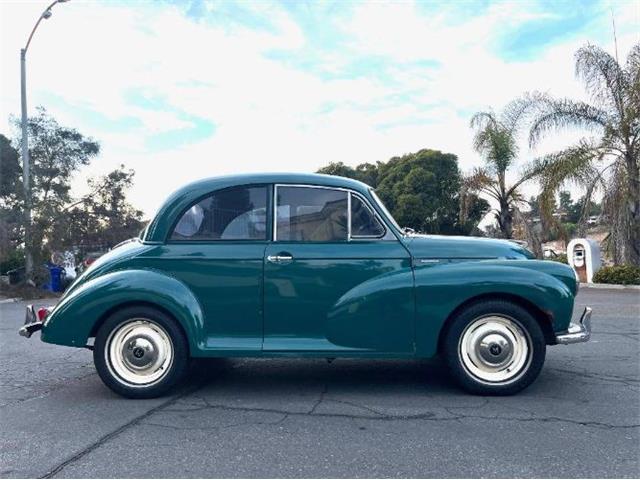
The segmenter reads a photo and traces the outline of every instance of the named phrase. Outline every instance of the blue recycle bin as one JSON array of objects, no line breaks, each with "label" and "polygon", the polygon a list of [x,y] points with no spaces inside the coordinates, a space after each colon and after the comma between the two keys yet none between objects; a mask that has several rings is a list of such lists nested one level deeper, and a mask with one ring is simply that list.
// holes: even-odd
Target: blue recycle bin
[{"label": "blue recycle bin", "polygon": [[65,271],[64,267],[48,263],[46,266],[50,273],[50,277],[49,282],[45,284],[44,288],[53,292],[59,292],[63,291],[63,278]]}]

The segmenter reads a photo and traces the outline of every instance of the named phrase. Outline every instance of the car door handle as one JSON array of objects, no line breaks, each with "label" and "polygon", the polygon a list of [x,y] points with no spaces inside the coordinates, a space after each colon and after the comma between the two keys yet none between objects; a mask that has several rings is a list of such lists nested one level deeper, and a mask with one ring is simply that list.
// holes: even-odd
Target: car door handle
[{"label": "car door handle", "polygon": [[281,254],[279,255],[271,255],[267,256],[267,260],[270,262],[275,263],[281,263],[291,261],[293,260],[293,256],[286,254]]}]

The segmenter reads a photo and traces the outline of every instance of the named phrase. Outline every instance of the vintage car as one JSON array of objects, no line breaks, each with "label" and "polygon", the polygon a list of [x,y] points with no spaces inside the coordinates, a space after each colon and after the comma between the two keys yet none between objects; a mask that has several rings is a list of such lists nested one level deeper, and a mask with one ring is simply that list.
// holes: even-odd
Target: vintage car
[{"label": "vintage car", "polygon": [[276,357],[427,358],[442,355],[454,379],[467,391],[479,394],[514,394],[529,385],[537,377],[544,363],[546,346],[588,341],[591,310],[587,308],[575,323],[571,318],[579,284],[571,267],[555,262],[534,260],[531,252],[511,241],[479,238],[419,235],[400,227],[369,185],[351,179],[313,174],[263,174],[229,176],[197,181],[173,193],[138,238],[123,243],[98,259],[74,282],[51,311],[30,307],[20,334],[27,337],[40,329],[43,342],[92,349],[97,372],[108,387],[125,397],[155,397],[169,390],[185,374],[190,357]]}]

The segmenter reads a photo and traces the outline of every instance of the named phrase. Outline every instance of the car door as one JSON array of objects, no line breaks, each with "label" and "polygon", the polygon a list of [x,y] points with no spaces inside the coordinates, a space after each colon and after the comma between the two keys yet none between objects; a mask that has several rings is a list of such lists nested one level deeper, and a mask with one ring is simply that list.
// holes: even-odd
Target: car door
[{"label": "car door", "polygon": [[326,353],[337,352],[410,354],[414,348],[414,314],[413,279],[409,253],[396,237],[388,230],[364,197],[344,189],[302,185],[276,185],[274,193],[274,241],[265,249],[264,286],[264,351]]},{"label": "car door", "polygon": [[263,328],[262,308],[263,294],[263,261],[265,249],[271,230],[267,217],[271,185],[247,185],[218,190],[197,201],[182,214],[167,242],[154,252],[154,258],[146,258],[146,264],[165,271],[185,283],[196,296],[204,312],[204,349],[232,352],[260,352],[262,348]]}]

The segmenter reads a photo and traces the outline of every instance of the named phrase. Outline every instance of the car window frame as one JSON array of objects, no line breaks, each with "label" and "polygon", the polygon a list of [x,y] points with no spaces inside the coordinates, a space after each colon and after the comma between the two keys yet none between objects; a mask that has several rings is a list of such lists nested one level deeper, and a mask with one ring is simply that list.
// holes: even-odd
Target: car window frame
[{"label": "car window frame", "polygon": [[[348,209],[349,207],[349,240],[358,240],[377,239],[381,239],[385,237],[387,233],[387,229],[382,219],[375,210],[365,198],[361,195],[355,192],[351,191],[349,193]],[[352,231],[352,196],[356,196],[362,203],[365,208],[372,214],[374,218],[381,226],[383,230],[382,234],[378,235],[353,235],[351,231]]]},{"label": "car window frame", "polygon": [[[269,217],[272,211],[273,193],[272,183],[260,183],[258,184],[251,184],[235,185],[214,190],[200,196],[195,200],[189,203],[187,207],[181,210],[180,214],[175,217],[169,229],[164,243],[173,245],[180,244],[212,244],[235,243],[268,243],[273,236],[272,223]],[[177,225],[187,211],[195,205],[200,203],[203,200],[217,193],[227,190],[239,189],[240,188],[248,189],[253,188],[265,188],[266,197],[265,212],[265,237],[260,239],[215,239],[211,238],[207,239],[173,239],[172,237]]]},{"label": "car window frame", "polygon": [[[302,184],[274,183],[272,188],[271,233],[271,241],[275,243],[328,244],[346,244],[352,242],[378,240],[382,240],[387,236],[388,228],[386,224],[382,218],[365,197],[359,193],[349,188],[322,185]],[[277,191],[279,187],[288,188],[288,187],[299,188],[305,188],[341,191],[347,193],[347,240],[314,241],[298,240],[278,240],[277,235]],[[352,228],[352,213],[351,211],[352,195],[357,196],[366,208],[373,214],[375,219],[379,222],[383,229],[383,234],[376,236],[367,236],[361,235],[353,236],[351,232]]]}]

